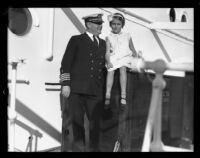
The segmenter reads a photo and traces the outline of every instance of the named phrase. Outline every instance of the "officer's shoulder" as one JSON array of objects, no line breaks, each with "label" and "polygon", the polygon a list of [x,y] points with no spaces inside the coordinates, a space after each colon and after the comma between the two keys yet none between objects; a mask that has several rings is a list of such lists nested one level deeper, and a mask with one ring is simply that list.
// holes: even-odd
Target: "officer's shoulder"
[{"label": "officer's shoulder", "polygon": [[84,32],[83,34],[75,35],[74,34],[71,38],[74,40],[80,40],[85,38]]},{"label": "officer's shoulder", "polygon": [[99,37],[100,40],[104,42],[105,42],[105,40]]},{"label": "officer's shoulder", "polygon": [[73,35],[71,38],[75,39],[80,38],[82,34],[78,34],[80,35]]}]

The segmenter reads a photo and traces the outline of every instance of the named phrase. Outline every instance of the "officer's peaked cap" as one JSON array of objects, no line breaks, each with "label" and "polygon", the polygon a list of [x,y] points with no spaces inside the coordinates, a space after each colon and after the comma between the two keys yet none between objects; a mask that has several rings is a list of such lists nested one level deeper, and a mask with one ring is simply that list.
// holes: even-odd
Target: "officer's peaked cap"
[{"label": "officer's peaked cap", "polygon": [[86,16],[82,18],[83,20],[84,18],[85,22],[90,22],[99,23],[103,23],[104,21],[102,19],[103,14],[93,14]]}]

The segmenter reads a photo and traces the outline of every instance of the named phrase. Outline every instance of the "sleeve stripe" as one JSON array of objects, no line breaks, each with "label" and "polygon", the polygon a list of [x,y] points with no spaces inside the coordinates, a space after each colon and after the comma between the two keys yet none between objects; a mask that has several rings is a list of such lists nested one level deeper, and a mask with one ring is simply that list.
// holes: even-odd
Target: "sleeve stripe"
[{"label": "sleeve stripe", "polygon": [[66,80],[70,80],[70,77],[62,77],[59,79]]},{"label": "sleeve stripe", "polygon": [[68,73],[64,73],[59,76],[70,76],[70,74]]},{"label": "sleeve stripe", "polygon": [[60,79],[60,82],[66,81],[70,81],[70,79]]},{"label": "sleeve stripe", "polygon": [[68,73],[63,73],[65,74],[61,74],[60,77],[60,82],[67,81],[65,80],[70,80],[70,74]]}]

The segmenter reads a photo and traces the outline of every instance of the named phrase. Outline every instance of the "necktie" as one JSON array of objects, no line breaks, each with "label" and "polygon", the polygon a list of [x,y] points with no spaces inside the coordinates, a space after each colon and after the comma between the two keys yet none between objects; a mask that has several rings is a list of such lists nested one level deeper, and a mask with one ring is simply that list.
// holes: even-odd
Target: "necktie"
[{"label": "necktie", "polygon": [[95,46],[98,47],[98,43],[96,37],[95,39],[95,35],[93,35],[93,41]]}]

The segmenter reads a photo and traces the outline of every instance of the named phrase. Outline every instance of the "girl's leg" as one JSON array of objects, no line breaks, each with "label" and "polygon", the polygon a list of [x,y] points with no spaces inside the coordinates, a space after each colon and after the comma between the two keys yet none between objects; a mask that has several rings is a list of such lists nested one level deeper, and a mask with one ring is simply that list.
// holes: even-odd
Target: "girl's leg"
[{"label": "girl's leg", "polygon": [[106,88],[106,96],[105,105],[109,105],[110,104],[111,90],[113,85],[114,79],[114,72],[116,71],[108,71],[107,73]]},{"label": "girl's leg", "polygon": [[126,92],[127,80],[127,76],[126,67],[121,67],[120,70],[120,79],[121,93],[121,103],[122,105],[126,105]]}]

